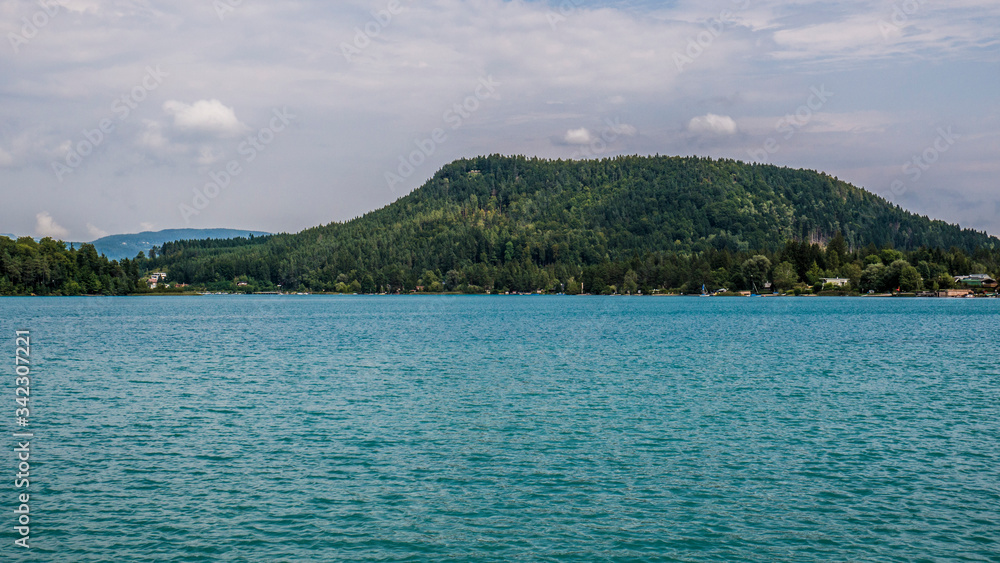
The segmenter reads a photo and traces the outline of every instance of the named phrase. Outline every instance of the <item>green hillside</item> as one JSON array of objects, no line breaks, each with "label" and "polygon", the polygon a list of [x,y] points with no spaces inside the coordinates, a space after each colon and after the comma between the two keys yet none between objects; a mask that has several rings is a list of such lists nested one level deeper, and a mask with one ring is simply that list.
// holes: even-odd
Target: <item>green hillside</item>
[{"label": "green hillside", "polygon": [[[626,288],[675,288],[695,284],[741,286],[750,283],[742,263],[756,254],[769,259],[768,278],[782,261],[792,264],[800,281],[806,282],[810,272],[846,276],[848,264],[865,269],[869,258],[890,247],[912,259],[914,269],[923,261],[928,285],[943,273],[969,274],[961,269],[995,268],[1000,239],[909,213],[877,196],[821,173],[725,160],[670,157],[623,157],[594,161],[552,161],[519,157],[490,156],[457,161],[444,167],[422,187],[386,207],[353,220],[310,229],[294,235],[278,235],[246,241],[188,241],[165,244],[149,267],[168,271],[171,280],[184,283],[229,284],[239,277],[257,288],[277,286],[322,291],[394,291],[419,287],[452,290],[556,290],[584,283],[588,292]],[[838,234],[834,259],[827,258],[826,244]]]}]

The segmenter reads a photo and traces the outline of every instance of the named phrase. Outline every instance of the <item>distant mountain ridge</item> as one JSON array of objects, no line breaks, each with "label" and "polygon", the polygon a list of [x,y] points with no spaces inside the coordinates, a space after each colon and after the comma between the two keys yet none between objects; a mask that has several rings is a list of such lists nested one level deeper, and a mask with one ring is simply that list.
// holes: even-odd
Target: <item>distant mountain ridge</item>
[{"label": "distant mountain ridge", "polygon": [[[216,229],[170,229],[153,232],[149,231],[133,234],[121,234],[105,236],[90,243],[94,245],[99,254],[104,254],[110,260],[132,259],[136,257],[139,252],[149,253],[150,248],[161,247],[164,243],[184,240],[227,239],[269,236],[268,232],[219,228]],[[78,247],[83,243],[72,243]]]},{"label": "distant mountain ridge", "polygon": [[[214,229],[171,229],[159,231],[148,231],[132,234],[120,234],[106,236],[89,243],[77,242],[70,242],[66,244],[78,248],[83,244],[92,244],[99,254],[103,254],[110,260],[133,259],[141,252],[148,253],[151,248],[155,247],[159,248],[165,243],[186,240],[196,240],[213,239],[217,240],[269,236],[268,232],[219,228]],[[18,235],[7,233],[0,233],[0,237],[6,237],[16,241]],[[40,237],[31,237],[38,241]]]}]

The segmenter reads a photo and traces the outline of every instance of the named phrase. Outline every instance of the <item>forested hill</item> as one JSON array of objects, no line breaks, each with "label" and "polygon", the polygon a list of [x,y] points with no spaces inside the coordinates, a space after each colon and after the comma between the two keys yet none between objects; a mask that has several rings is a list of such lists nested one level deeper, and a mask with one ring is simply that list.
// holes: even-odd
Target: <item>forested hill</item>
[{"label": "forested hill", "polygon": [[187,283],[222,282],[238,278],[317,290],[357,281],[366,291],[374,288],[403,287],[437,277],[446,287],[449,273],[469,285],[502,284],[509,288],[537,286],[543,269],[550,280],[582,273],[581,268],[658,257],[687,257],[720,252],[733,256],[780,252],[789,240],[822,244],[841,232],[848,249],[891,246],[898,250],[959,248],[968,253],[1000,249],[998,238],[910,213],[877,196],[822,173],[708,158],[654,157],[623,157],[594,161],[552,161],[519,157],[490,156],[457,161],[444,167],[422,187],[386,207],[353,220],[310,229],[298,234],[266,237],[249,242],[189,241],[165,244],[153,267],[168,270],[171,280]]}]

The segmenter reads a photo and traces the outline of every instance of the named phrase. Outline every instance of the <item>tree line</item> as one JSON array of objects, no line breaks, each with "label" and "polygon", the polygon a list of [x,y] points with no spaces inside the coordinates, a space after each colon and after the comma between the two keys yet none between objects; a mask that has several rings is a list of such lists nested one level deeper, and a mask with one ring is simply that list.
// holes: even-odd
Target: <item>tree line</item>
[{"label": "tree line", "polygon": [[78,248],[68,248],[64,242],[46,238],[36,241],[29,237],[22,237],[15,240],[0,236],[0,296],[23,295],[57,296],[84,295],[128,295],[142,290],[147,286],[139,280],[144,266],[139,260],[109,261],[105,256],[99,255],[92,244],[83,244]]}]

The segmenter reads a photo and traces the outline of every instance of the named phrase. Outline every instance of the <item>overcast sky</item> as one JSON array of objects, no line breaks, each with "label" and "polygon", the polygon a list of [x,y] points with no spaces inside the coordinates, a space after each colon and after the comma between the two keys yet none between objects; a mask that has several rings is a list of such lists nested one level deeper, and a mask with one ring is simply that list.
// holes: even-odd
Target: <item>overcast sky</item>
[{"label": "overcast sky", "polygon": [[254,0],[42,0],[0,0],[0,232],[88,241],[105,234],[188,227],[219,227],[289,232],[351,218],[387,204],[418,187],[445,164],[457,158],[496,153],[561,158],[609,157],[622,154],[703,155],[826,171],[920,213],[1000,235],[1000,4],[995,0],[845,0],[600,1],[402,0],[274,1]]}]

